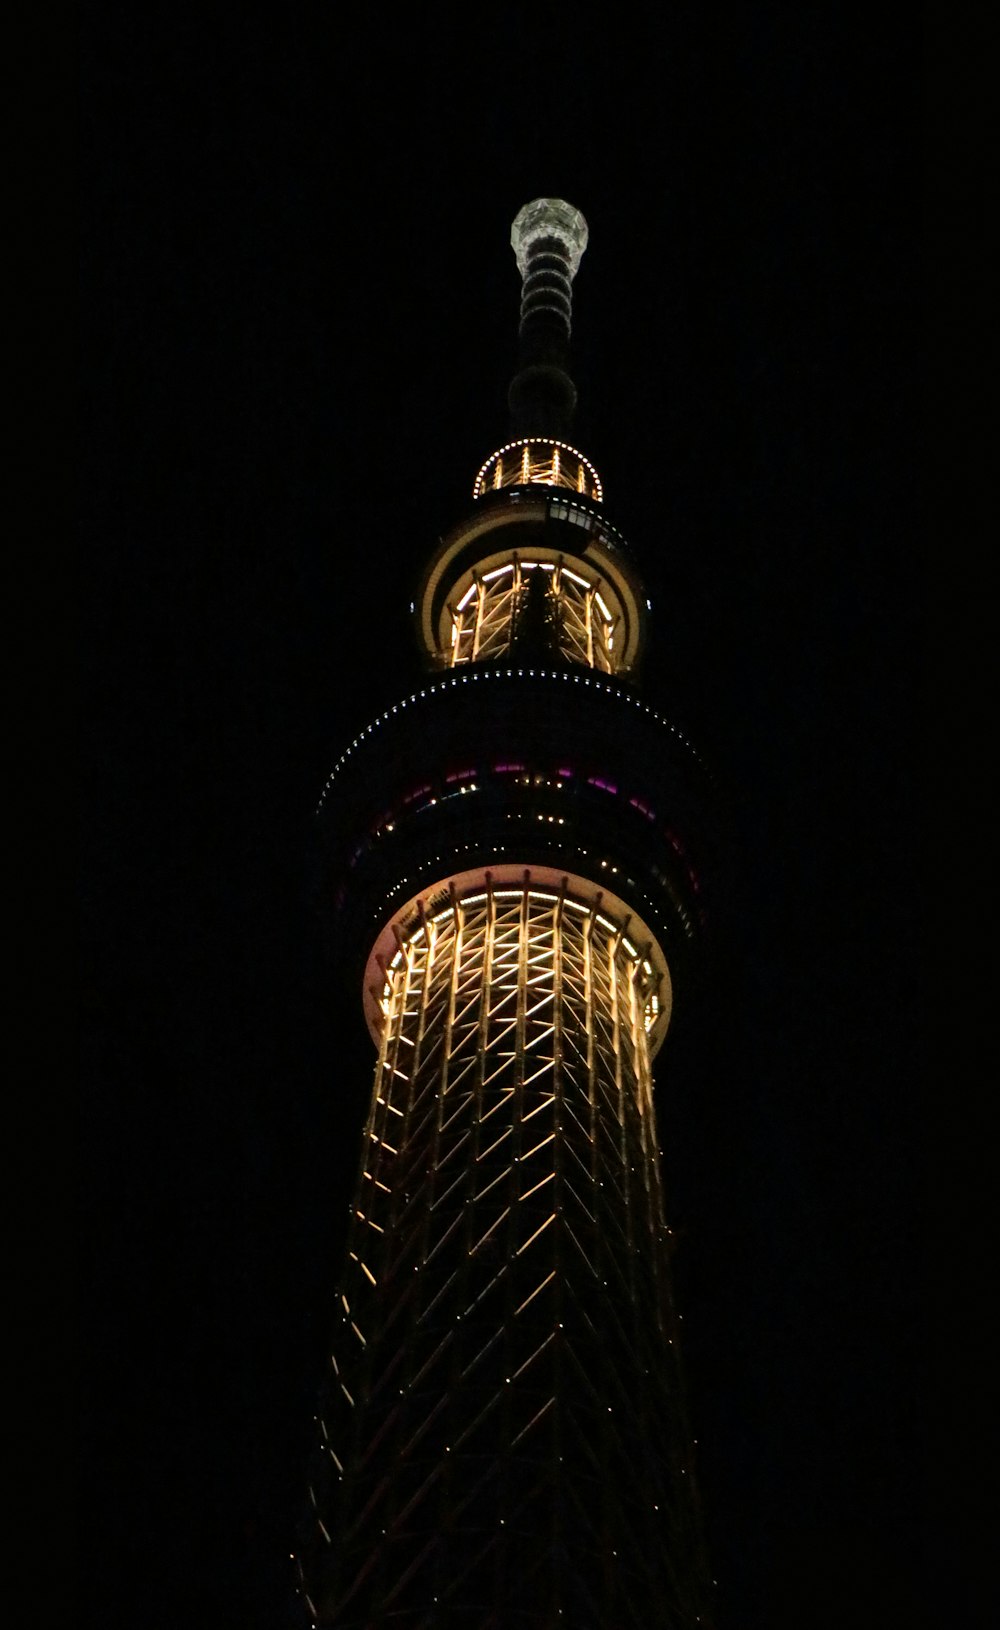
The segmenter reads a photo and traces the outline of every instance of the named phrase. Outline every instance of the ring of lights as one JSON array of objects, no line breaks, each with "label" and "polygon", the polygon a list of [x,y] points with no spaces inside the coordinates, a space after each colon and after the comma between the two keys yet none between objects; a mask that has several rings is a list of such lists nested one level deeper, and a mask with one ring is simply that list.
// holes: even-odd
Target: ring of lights
[{"label": "ring of lights", "polygon": [[603,488],[597,470],[585,456],[567,443],[549,438],[527,437],[504,445],[491,454],[477,473],[472,495],[477,500],[489,492],[512,486],[545,485],[566,488],[601,503],[603,499]]}]

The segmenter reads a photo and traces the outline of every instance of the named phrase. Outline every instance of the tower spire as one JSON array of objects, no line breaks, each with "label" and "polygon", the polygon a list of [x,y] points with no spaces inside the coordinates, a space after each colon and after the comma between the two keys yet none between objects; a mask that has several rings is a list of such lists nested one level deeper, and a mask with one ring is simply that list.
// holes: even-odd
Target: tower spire
[{"label": "tower spire", "polygon": [[569,371],[569,346],[572,310],[572,284],[588,241],[588,225],[579,210],[561,199],[539,198],[523,206],[512,223],[511,242],[522,278],[519,335],[518,369],[510,385],[508,399],[514,436],[567,436],[578,396]]}]

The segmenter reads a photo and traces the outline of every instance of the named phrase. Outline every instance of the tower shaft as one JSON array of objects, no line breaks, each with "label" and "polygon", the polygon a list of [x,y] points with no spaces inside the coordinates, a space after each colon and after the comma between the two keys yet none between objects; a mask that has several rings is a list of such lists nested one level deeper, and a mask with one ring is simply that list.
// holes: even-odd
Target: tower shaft
[{"label": "tower shaft", "polygon": [[663,1526],[697,1544],[679,1388],[668,1376],[674,1352],[647,1036],[653,993],[652,968],[622,926],[591,901],[525,883],[486,883],[417,921],[386,970],[384,1024],[342,1289],[331,1406],[323,1418],[324,1484],[312,1494],[341,1539],[327,1566],[315,1547],[312,1568],[330,1594],[314,1607],[339,1625],[551,1625],[641,1627],[694,1623],[698,1605],[672,1576],[662,1542]]}]

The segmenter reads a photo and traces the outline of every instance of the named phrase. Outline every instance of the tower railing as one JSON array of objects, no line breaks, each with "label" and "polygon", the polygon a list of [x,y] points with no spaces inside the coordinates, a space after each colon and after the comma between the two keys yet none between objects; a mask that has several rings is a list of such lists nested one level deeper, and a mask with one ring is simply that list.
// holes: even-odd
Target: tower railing
[{"label": "tower railing", "polygon": [[599,503],[603,500],[603,488],[597,471],[585,456],[566,442],[540,437],[526,437],[506,444],[491,454],[477,473],[472,494],[477,499],[488,492],[519,485],[541,485],[567,488]]}]

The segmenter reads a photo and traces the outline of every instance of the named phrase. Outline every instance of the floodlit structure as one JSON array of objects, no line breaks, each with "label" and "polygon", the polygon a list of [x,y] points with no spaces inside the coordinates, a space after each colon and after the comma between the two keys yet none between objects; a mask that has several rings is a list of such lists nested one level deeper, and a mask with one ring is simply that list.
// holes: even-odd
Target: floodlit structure
[{"label": "floodlit structure", "polygon": [[568,440],[576,394],[568,370],[572,283],[588,239],[584,217],[561,200],[537,199],[516,216],[511,239],[523,280],[518,368],[510,390],[512,439],[486,459],[475,479],[472,507],[428,561],[414,608],[428,678],[365,729],[337,762],[319,806],[338,943],[357,953],[356,978],[378,1059],[353,1213],[300,1565],[302,1594],[313,1623],[365,1630],[399,1627],[571,1626],[621,1630],[708,1624],[706,1578],[671,1302],[651,1069],[701,935],[700,850],[706,831],[701,763],[689,743],[635,688],[648,607],[626,544],[605,518],[598,471]]}]

